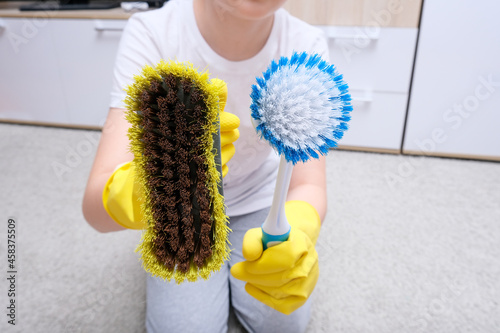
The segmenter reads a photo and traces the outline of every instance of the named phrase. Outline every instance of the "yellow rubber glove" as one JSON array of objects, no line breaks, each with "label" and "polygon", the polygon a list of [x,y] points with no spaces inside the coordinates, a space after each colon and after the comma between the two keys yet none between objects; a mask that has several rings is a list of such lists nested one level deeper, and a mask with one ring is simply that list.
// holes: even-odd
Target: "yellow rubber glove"
[{"label": "yellow rubber glove", "polygon": [[130,229],[144,229],[146,227],[140,207],[140,200],[141,192],[138,184],[134,180],[135,164],[131,161],[118,166],[108,180],[104,188],[102,198],[104,207],[109,215],[115,222],[124,227]]},{"label": "yellow rubber glove", "polygon": [[[135,183],[134,178],[135,166],[133,162],[128,162],[118,166],[108,180],[103,191],[102,198],[104,207],[113,220],[123,227],[130,229],[145,229],[146,227],[140,207],[141,203],[140,197],[141,193],[139,185]],[[239,133],[238,129],[240,122],[238,117],[230,113],[224,111],[227,99],[227,87],[224,81],[217,79],[212,79],[211,83],[219,86],[220,120],[221,144],[221,156],[223,177],[227,174],[228,168],[226,164],[233,156],[235,152],[235,148],[233,144],[239,137]]]},{"label": "yellow rubber glove", "polygon": [[250,229],[244,236],[243,245],[243,256],[247,260],[236,264],[231,268],[231,274],[236,278],[247,282],[245,286],[246,291],[253,297],[276,310],[288,315],[304,304],[312,292],[317,282],[319,275],[318,257],[315,247],[315,243],[318,236],[321,224],[320,218],[316,210],[309,204],[303,201],[290,201],[285,204],[286,215],[291,228],[289,240],[263,251],[262,240],[262,232],[261,228]]}]

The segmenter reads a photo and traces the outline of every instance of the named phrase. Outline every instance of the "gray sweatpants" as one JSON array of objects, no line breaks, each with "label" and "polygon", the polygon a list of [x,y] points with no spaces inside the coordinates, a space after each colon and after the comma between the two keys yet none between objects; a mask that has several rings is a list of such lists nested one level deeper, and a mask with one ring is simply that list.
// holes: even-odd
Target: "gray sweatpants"
[{"label": "gray sweatpants", "polygon": [[229,238],[232,248],[230,261],[222,266],[221,271],[212,275],[209,280],[203,280],[193,283],[186,282],[180,285],[173,282],[166,282],[162,279],[148,276],[147,283],[147,297],[146,328],[149,333],[223,333],[228,331],[228,317],[231,305],[239,321],[248,332],[285,332],[289,333],[305,331],[309,320],[311,303],[309,299],[301,308],[289,315],[285,315],[267,306],[250,296],[244,289],[245,282],[233,278],[229,272],[232,265],[243,260],[241,247],[244,235],[248,229],[260,227],[267,215],[268,208],[254,213],[229,218],[231,231]]}]

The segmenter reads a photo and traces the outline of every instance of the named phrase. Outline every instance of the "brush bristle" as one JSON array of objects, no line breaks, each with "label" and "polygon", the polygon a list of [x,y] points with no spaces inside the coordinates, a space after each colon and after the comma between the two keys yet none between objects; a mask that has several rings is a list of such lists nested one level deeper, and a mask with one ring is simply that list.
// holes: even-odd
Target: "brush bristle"
[{"label": "brush bristle", "polygon": [[327,154],[330,148],[335,148],[346,130],[352,108],[348,87],[334,66],[329,64],[318,55],[309,55],[305,53],[294,53],[291,58],[282,57],[278,62],[273,61],[263,76],[256,79],[257,84],[252,86],[252,102],[251,109],[253,118],[258,125],[256,129],[262,137],[268,141],[288,161],[294,164]]},{"label": "brush bristle", "polygon": [[132,124],[129,134],[131,149],[135,156],[134,162],[138,164],[138,181],[143,184],[145,201],[143,207],[148,227],[138,248],[141,252],[144,268],[153,275],[169,279],[174,278],[179,283],[185,280],[194,281],[199,277],[208,278],[211,271],[218,270],[228,255],[227,234],[228,230],[222,194],[219,190],[221,181],[220,168],[216,164],[217,149],[214,145],[213,136],[218,134],[218,90],[208,82],[208,74],[200,74],[189,63],[162,62],[155,68],[147,66],[143,69],[143,75],[135,77],[135,83],[129,87],[126,101],[128,108],[127,118]]}]

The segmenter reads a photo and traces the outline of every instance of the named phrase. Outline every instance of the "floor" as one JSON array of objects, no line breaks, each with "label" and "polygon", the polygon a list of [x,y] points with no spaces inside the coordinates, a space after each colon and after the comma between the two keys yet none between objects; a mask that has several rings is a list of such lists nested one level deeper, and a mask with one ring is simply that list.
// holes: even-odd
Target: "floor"
[{"label": "floor", "polygon": [[[314,308],[308,332],[440,332],[500,332],[500,163],[342,151],[335,151],[328,155],[328,181],[329,209],[317,247],[320,257],[320,278],[314,293]],[[0,257],[3,274],[7,276],[7,226],[9,218],[16,224],[16,326],[8,325],[6,315],[1,315],[0,332],[144,332],[145,300],[145,277],[134,249],[140,238],[140,232],[130,231],[108,234],[96,233],[83,219],[80,208],[83,192],[99,138],[99,132],[93,131],[0,124],[0,218],[3,222],[0,228]],[[9,281],[2,277],[0,284],[2,313],[7,313]],[[229,332],[243,332],[233,316]]]}]

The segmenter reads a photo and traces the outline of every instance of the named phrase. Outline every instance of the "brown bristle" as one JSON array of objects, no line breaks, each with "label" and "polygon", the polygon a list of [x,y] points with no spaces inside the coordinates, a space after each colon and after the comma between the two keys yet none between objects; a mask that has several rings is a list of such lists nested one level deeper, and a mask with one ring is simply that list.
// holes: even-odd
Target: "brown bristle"
[{"label": "brown bristle", "polygon": [[187,272],[192,262],[200,268],[212,253],[213,238],[210,199],[207,184],[207,162],[203,153],[205,148],[201,144],[206,126],[204,93],[188,79],[176,77],[172,75],[165,75],[161,81],[152,81],[149,88],[141,93],[140,97],[142,117],[144,155],[147,159],[145,169],[148,174],[148,185],[151,192],[151,200],[155,234],[154,245],[154,252],[158,260],[170,269],[177,269],[182,272]]},{"label": "brown bristle", "polygon": [[153,97],[154,98],[148,91],[144,90],[141,95],[141,100],[144,106],[145,105],[149,105],[154,101]]},{"label": "brown bristle", "polygon": [[157,81],[152,81],[150,84],[150,89],[149,87],[150,92],[156,95],[164,95],[165,93],[165,91],[162,86],[161,82]]},{"label": "brown bristle", "polygon": [[171,115],[168,111],[172,104],[168,102],[170,100],[165,97],[161,96],[157,98],[157,101],[159,110],[158,115],[159,117],[163,116],[164,117],[162,121],[164,123],[166,123],[171,120]]},{"label": "brown bristle", "polygon": [[163,164],[156,162],[158,161],[153,161],[151,160],[149,161],[148,161],[145,167],[145,168],[149,175],[150,174],[158,174],[161,170],[163,168]]}]

